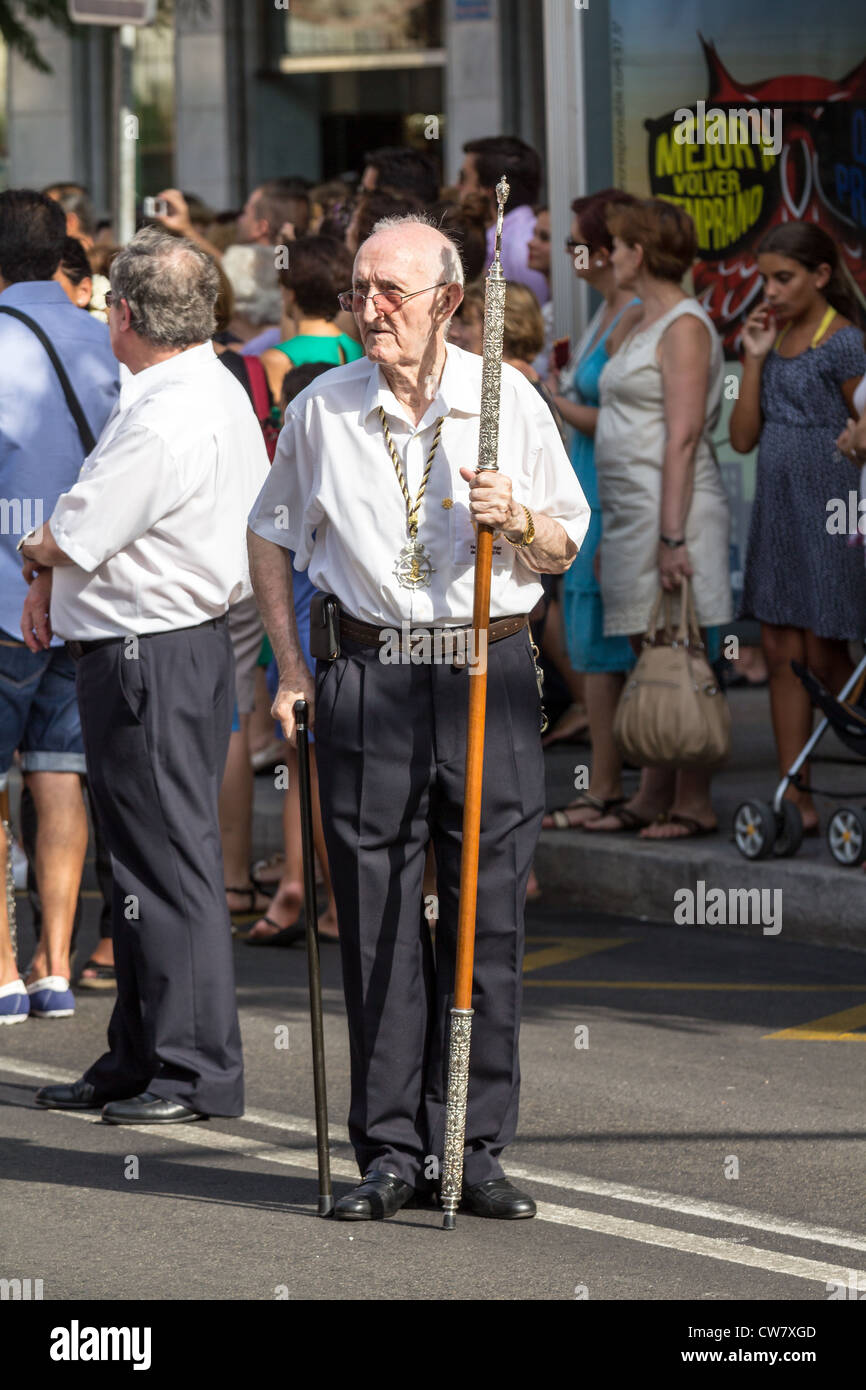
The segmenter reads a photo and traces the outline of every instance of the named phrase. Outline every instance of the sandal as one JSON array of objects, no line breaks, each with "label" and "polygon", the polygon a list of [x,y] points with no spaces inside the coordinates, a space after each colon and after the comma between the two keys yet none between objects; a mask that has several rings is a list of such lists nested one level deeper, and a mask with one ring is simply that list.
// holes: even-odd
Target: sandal
[{"label": "sandal", "polygon": [[586,822],[574,823],[569,819],[569,812],[586,808],[598,811],[599,816],[607,814],[614,808],[624,805],[625,798],[621,797],[604,800],[584,791],[579,794],[572,803],[565,807],[553,811],[545,820],[552,820],[552,825],[545,826],[542,822],[542,828],[571,829],[581,829]]},{"label": "sandal", "polygon": [[306,934],[306,927],[302,915],[298,922],[288,927],[284,927],[266,915],[259,920],[276,929],[274,933],[265,937],[252,937],[248,935],[244,938],[244,944],[259,947],[291,947],[304,938]]},{"label": "sandal", "polygon": [[[589,744],[589,721],[585,707],[577,703],[572,703],[560,716],[553,728],[542,739],[542,746],[547,747],[559,743]],[[576,721],[575,727],[570,727],[573,721]]]},{"label": "sandal", "polygon": [[687,835],[668,837],[672,839],[698,838],[718,834],[718,823],[708,827],[692,817],[678,813],[670,813],[667,818],[668,823],[684,826],[687,831]]},{"label": "sandal", "polygon": [[232,894],[250,899],[247,907],[229,909],[230,917],[247,916],[257,911],[256,902],[257,895],[266,896],[253,883],[248,887],[242,887],[224,886],[225,895]]},{"label": "sandal", "polygon": [[[77,982],[77,988],[100,990],[107,990],[116,988],[116,966],[97,961],[91,958],[85,964]],[[89,978],[84,977],[85,970],[93,972]]]},{"label": "sandal", "polygon": [[[649,818],[632,811],[625,804],[612,809],[610,813],[619,823],[618,828],[596,832],[600,833],[611,833],[636,832],[652,824],[664,822],[668,817],[663,813]],[[596,823],[588,822],[585,827],[591,831]]]},{"label": "sandal", "polygon": [[[250,878],[254,887],[265,896],[269,897],[275,894],[282,876],[285,871],[285,855],[281,852],[277,852],[269,857],[255,862],[250,869]],[[264,877],[263,873],[268,870],[276,870],[276,877]]]}]

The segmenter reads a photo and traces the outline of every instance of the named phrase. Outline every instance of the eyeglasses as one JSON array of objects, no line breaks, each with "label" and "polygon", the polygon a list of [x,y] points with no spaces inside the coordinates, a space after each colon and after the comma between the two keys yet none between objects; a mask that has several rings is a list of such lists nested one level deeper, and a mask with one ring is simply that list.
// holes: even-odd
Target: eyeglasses
[{"label": "eyeglasses", "polygon": [[106,309],[109,310],[113,307],[119,307],[123,301],[123,297],[109,289],[105,294],[104,301]]},{"label": "eyeglasses", "polygon": [[378,292],[371,295],[364,295],[358,291],[348,291],[340,293],[337,297],[341,308],[347,312],[362,313],[367,300],[373,300],[374,309],[381,314],[390,315],[398,310],[406,300],[445,285],[449,282],[439,282],[439,284],[406,294],[395,291]]}]

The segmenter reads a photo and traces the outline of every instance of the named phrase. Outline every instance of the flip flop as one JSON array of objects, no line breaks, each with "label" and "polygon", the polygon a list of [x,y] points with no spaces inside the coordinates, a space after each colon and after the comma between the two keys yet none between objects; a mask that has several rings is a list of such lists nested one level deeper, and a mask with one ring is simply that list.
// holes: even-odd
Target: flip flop
[{"label": "flip flop", "polygon": [[581,829],[586,822],[574,823],[569,819],[569,812],[586,808],[598,811],[599,816],[607,814],[614,808],[624,804],[625,798],[621,797],[605,800],[599,798],[588,792],[582,792],[568,806],[553,811],[550,815],[554,825],[543,828],[570,829]]},{"label": "flip flop", "polygon": [[277,928],[274,934],[266,937],[243,937],[245,945],[259,947],[292,947],[305,937],[306,929],[302,914],[298,922],[288,927],[283,927],[266,915],[258,920],[263,921],[270,926]]},{"label": "flip flop", "polygon": [[718,833],[718,824],[709,827],[705,826],[695,819],[691,817],[677,813],[670,813],[667,818],[668,823],[684,826],[688,832],[685,836],[667,837],[673,839],[698,838],[714,835]]},{"label": "flip flop", "polygon": [[586,823],[583,828],[588,830],[592,833],[613,833],[636,832],[652,824],[665,821],[667,817],[663,814],[650,818],[639,815],[624,805],[612,809],[609,813],[619,821],[619,828],[602,831],[592,831],[593,822]]},{"label": "flip flop", "polygon": [[[100,962],[90,958],[82,969],[82,974],[76,982],[76,988],[100,990],[116,989],[116,973],[115,966]],[[83,978],[83,972],[87,970],[93,971],[94,975],[90,978]]]}]

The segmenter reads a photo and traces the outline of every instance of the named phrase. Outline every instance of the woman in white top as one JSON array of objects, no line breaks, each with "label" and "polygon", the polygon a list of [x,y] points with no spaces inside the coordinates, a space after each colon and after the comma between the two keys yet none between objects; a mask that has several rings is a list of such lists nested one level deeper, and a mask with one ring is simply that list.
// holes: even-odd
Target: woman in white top
[{"label": "woman in white top", "polygon": [[[699,622],[703,628],[728,622],[732,615],[728,554],[730,514],[710,435],[719,417],[723,378],[723,353],[717,333],[704,309],[679,284],[697,252],[694,224],[684,211],[660,199],[611,208],[607,223],[613,237],[612,263],[617,284],[641,298],[642,318],[602,371],[595,455],[603,517],[600,572],[606,636],[628,635],[637,651],[659,587],[673,592],[685,577],[691,580]],[[638,829],[645,838],[678,838],[714,832],[716,823],[710,799],[710,773],[701,767],[678,771],[645,769],[636,795],[627,804],[585,827],[592,831]]]}]

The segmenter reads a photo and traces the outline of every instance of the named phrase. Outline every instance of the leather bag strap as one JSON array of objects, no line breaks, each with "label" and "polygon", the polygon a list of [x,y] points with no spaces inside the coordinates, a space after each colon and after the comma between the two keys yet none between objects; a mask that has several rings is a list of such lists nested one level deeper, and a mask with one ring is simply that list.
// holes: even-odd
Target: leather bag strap
[{"label": "leather bag strap", "polygon": [[64,394],[67,405],[74,420],[86,455],[90,454],[95,447],[96,441],[80,403],[73,389],[66,372],[52,343],[39,324],[20,310],[5,305],[0,307],[0,312],[18,320],[27,326],[41,342],[51,361]]}]

